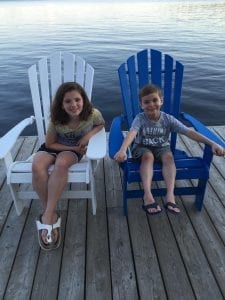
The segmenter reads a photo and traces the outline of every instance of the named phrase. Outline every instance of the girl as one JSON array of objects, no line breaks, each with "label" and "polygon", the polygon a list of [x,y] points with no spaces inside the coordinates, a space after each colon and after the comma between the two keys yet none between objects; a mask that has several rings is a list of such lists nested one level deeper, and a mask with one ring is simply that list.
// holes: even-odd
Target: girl
[{"label": "girl", "polygon": [[[57,203],[62,193],[67,182],[68,170],[70,166],[80,161],[86,150],[89,139],[104,127],[104,120],[100,112],[92,106],[83,88],[78,83],[70,82],[66,82],[59,87],[56,93],[51,109],[50,122],[47,131],[45,144],[40,147],[34,158],[32,166],[33,178],[33,186],[39,197],[42,203],[44,212],[36,222],[38,233],[38,237],[39,243],[42,249],[47,250],[55,249],[60,246],[61,238],[61,233],[60,228],[61,222],[61,218],[56,211]],[[48,167],[54,163],[54,168],[49,176]]]}]

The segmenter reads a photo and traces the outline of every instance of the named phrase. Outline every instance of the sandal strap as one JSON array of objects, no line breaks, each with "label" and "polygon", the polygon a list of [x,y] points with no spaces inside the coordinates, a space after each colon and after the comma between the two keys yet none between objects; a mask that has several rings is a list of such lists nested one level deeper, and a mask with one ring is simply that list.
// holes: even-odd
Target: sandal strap
[{"label": "sandal strap", "polygon": [[170,206],[174,208],[178,208],[178,205],[175,203],[171,202],[167,202],[166,205],[166,207]]},{"label": "sandal strap", "polygon": [[155,202],[153,202],[153,203],[145,205],[142,206],[146,209],[152,208],[156,208],[157,209],[159,205]]},{"label": "sandal strap", "polygon": [[57,222],[53,224],[49,225],[51,224],[44,224],[39,221],[41,220],[36,220],[36,225],[38,230],[47,230],[47,234],[46,238],[48,243],[51,243],[52,241],[52,231],[55,229],[60,227],[61,225],[61,217],[58,217]]},{"label": "sandal strap", "polygon": [[46,238],[48,243],[51,243],[52,241],[52,234],[53,226],[48,224],[44,224],[42,223],[38,220],[36,220],[37,229],[40,230],[47,230],[47,234]]},{"label": "sandal strap", "polygon": [[61,217],[58,217],[57,221],[55,221],[57,222],[52,225],[53,229],[59,228],[61,225]]}]

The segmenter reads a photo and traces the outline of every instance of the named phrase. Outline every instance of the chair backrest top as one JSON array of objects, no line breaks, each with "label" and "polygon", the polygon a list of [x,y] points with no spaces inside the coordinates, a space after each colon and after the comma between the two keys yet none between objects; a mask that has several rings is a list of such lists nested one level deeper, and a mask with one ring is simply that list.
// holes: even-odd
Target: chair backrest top
[{"label": "chair backrest top", "polygon": [[[139,90],[148,83],[152,83],[160,87],[162,91],[164,99],[162,110],[172,115],[177,118],[179,118],[180,110],[180,103],[182,87],[183,71],[184,67],[180,62],[173,59],[170,55],[161,53],[160,51],[152,49],[145,49],[132,56],[127,59],[126,63],[121,64],[118,70],[123,103],[124,111],[124,117],[129,129],[134,118],[141,110],[139,103]],[[175,147],[176,137],[174,133],[171,139],[171,147],[173,151]]]},{"label": "chair backrest top", "polygon": [[46,131],[49,121],[50,106],[58,87],[64,82],[77,82],[84,88],[90,100],[91,98],[93,83],[94,71],[93,67],[86,63],[84,59],[74,54],[67,52],[55,52],[49,56],[41,59],[35,64],[28,69],[28,73],[31,92],[37,128],[39,140],[39,144],[44,143]]},{"label": "chair backrest top", "polygon": [[139,103],[139,90],[148,83],[152,83],[158,85],[162,90],[164,97],[164,102],[162,110],[177,117],[179,116],[183,73],[183,66],[179,61],[175,61],[172,57],[166,54],[164,56],[160,51],[152,49],[145,49],[128,58],[126,63],[121,64],[118,70],[124,108],[124,112],[129,128],[135,116],[141,111]]}]

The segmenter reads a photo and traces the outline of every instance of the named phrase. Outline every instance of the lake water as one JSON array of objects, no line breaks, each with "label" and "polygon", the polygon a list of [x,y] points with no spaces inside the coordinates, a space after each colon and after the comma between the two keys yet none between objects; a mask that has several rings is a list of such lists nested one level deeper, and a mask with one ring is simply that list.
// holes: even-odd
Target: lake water
[{"label": "lake water", "polygon": [[[42,57],[54,51],[69,51],[84,57],[95,69],[94,87],[92,100],[95,106],[101,110],[107,122],[107,130],[113,117],[121,113],[120,94],[116,68],[131,55],[142,49],[149,48],[157,49],[171,55],[182,62],[185,67],[182,104],[182,110],[191,114],[198,118],[207,125],[224,125],[225,121],[225,1],[149,1],[143,4],[132,0],[129,4],[121,1],[108,3],[90,2],[82,3],[70,1],[0,1],[0,8],[0,136],[21,119],[33,114],[27,75],[28,67]],[[25,134],[33,134],[35,128],[31,128]]]}]

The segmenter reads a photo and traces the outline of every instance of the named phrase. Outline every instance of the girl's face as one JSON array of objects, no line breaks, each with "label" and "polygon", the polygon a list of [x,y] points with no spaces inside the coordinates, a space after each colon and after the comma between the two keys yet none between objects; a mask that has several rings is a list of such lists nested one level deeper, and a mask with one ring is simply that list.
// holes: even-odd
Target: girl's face
[{"label": "girl's face", "polygon": [[163,101],[158,94],[159,93],[151,93],[141,98],[141,106],[144,111],[149,117],[151,119],[156,120],[159,118],[160,114],[160,109],[163,103]]},{"label": "girl's face", "polygon": [[68,115],[72,118],[79,116],[83,109],[84,103],[83,99],[81,95],[78,91],[74,90],[65,93],[62,104],[62,109],[65,110]]}]

